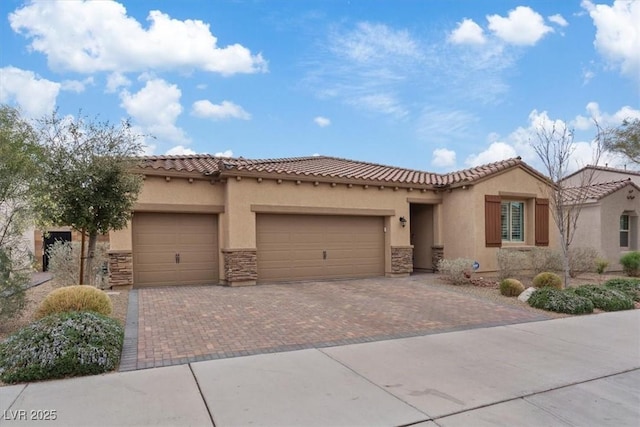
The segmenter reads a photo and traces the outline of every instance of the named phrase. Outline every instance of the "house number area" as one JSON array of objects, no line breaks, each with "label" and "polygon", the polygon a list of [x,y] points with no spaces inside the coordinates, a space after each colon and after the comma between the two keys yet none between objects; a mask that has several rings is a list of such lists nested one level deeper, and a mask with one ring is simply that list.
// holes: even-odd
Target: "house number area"
[{"label": "house number area", "polygon": [[27,410],[19,409],[17,410],[3,410],[2,416],[1,420],[10,421],[53,421],[57,419],[57,410]]}]

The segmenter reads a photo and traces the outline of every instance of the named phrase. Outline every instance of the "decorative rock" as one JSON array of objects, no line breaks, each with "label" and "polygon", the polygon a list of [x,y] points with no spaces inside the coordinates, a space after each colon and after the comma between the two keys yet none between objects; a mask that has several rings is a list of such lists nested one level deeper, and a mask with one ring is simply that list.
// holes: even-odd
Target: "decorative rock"
[{"label": "decorative rock", "polygon": [[518,300],[523,302],[527,302],[530,297],[536,290],[536,288],[534,287],[530,287],[526,289],[518,296]]}]

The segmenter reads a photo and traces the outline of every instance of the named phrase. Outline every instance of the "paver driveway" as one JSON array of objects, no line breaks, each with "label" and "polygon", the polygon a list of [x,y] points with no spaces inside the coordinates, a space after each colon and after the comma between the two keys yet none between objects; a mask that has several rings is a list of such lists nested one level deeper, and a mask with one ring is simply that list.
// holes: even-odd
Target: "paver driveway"
[{"label": "paver driveway", "polygon": [[548,319],[549,317],[514,306],[507,306],[452,291],[433,283],[434,275],[418,275],[402,279],[380,278],[356,280],[276,284],[242,288],[203,286],[148,288],[132,291],[126,338],[121,370],[138,369],[245,355],[348,344],[411,336],[476,327],[492,326]]}]

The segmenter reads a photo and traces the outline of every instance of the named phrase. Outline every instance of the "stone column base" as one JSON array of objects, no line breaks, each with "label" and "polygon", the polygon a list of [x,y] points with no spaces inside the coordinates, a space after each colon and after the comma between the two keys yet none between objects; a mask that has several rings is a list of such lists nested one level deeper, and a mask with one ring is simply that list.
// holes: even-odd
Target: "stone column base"
[{"label": "stone column base", "polygon": [[224,260],[224,272],[225,284],[229,286],[245,286],[256,285],[257,281],[257,249],[223,249],[222,252]]},{"label": "stone column base", "polygon": [[108,251],[108,260],[109,274],[108,285],[113,289],[124,289],[122,290],[132,289],[133,285],[133,266],[132,251],[120,251],[114,250],[112,251]]},{"label": "stone column base", "polygon": [[391,272],[387,273],[387,277],[394,277],[405,276],[413,272],[413,246],[391,246]]},{"label": "stone column base", "polygon": [[442,245],[435,245],[433,246],[432,247],[432,266],[434,273],[438,271],[438,267],[439,261],[443,259],[444,255],[444,246]]}]

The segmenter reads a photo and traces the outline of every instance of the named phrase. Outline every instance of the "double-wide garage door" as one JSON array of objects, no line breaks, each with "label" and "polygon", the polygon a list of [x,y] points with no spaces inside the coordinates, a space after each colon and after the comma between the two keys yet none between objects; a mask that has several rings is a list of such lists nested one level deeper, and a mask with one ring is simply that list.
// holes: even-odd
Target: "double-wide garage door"
[{"label": "double-wide garage door", "polygon": [[135,213],[133,220],[133,241],[134,285],[150,285],[211,284],[218,283],[218,228],[216,215],[176,213]]},{"label": "double-wide garage door", "polygon": [[367,277],[384,275],[384,228],[383,217],[266,214],[258,214],[256,219],[257,223],[257,247],[258,281],[300,280]]}]

